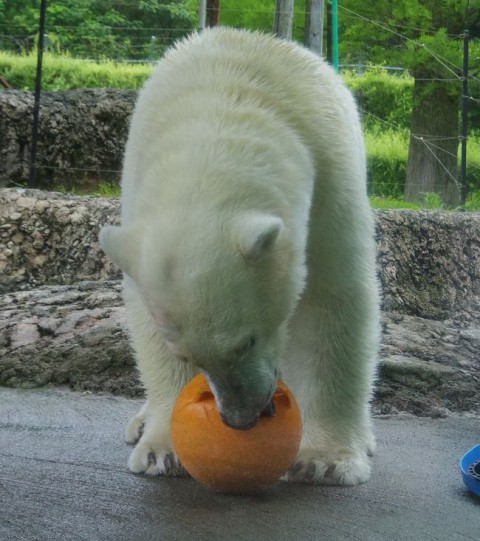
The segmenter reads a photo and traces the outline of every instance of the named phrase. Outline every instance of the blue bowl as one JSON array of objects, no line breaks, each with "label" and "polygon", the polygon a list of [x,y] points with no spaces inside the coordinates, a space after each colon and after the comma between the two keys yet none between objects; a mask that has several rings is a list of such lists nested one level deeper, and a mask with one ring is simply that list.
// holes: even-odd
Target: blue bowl
[{"label": "blue bowl", "polygon": [[467,488],[476,495],[480,496],[480,445],[477,445],[465,454],[461,460],[460,465],[464,482]]}]

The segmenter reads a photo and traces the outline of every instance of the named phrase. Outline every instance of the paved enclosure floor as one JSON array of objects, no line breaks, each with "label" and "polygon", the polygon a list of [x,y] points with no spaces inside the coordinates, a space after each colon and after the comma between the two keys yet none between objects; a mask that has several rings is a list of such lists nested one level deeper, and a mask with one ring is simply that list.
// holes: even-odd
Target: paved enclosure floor
[{"label": "paved enclosure floor", "polygon": [[108,540],[136,541],[203,540],[335,540],[393,541],[398,540],[478,540],[480,536],[480,499],[468,493],[464,488],[458,466],[461,455],[480,440],[479,418],[455,417],[433,420],[402,416],[376,420],[378,452],[374,460],[374,474],[370,482],[354,488],[316,487],[278,483],[266,494],[258,497],[223,496],[209,491],[188,478],[171,479],[138,477],[126,471],[126,463],[130,449],[122,440],[124,424],[140,405],[138,401],[106,396],[87,396],[60,390],[23,390],[0,389],[0,539],[5,541]]}]

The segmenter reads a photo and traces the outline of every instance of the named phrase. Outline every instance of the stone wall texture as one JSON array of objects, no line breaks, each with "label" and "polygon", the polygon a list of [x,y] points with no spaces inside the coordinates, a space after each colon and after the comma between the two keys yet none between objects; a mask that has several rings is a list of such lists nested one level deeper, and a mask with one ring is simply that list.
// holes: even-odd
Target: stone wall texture
[{"label": "stone wall texture", "polygon": [[[84,89],[61,92],[43,92],[41,96],[37,158],[37,187],[46,189],[62,186],[68,189],[75,187],[90,188],[101,182],[119,182],[123,152],[128,132],[129,121],[137,95],[137,91],[108,89]],[[29,179],[34,96],[32,92],[16,90],[2,90],[0,94],[0,187],[12,186],[27,183]]]},{"label": "stone wall texture", "polygon": [[[119,200],[70,196],[33,190],[3,189],[0,193],[0,366],[0,385],[27,387],[52,384],[74,388],[137,395],[141,392],[129,344],[121,293],[120,274],[102,251],[97,240],[99,228],[106,223],[118,223]],[[378,254],[378,274],[383,293],[383,333],[374,408],[377,413],[408,412],[423,415],[440,416],[452,411],[480,413],[480,230],[480,214],[400,211],[376,211]]]}]

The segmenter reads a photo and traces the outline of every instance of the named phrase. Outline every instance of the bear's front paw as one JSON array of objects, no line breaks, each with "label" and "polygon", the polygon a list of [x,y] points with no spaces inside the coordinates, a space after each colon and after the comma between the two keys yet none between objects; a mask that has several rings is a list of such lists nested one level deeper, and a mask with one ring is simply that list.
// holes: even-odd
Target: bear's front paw
[{"label": "bear's front paw", "polygon": [[178,476],[186,475],[187,473],[179,461],[178,458],[169,445],[165,445],[161,443],[150,441],[142,437],[131,454],[128,463],[129,470],[135,473],[141,473],[149,475]]},{"label": "bear's front paw", "polygon": [[134,444],[138,443],[144,432],[145,422],[146,418],[143,408],[139,413],[132,418],[128,424],[125,431],[125,441],[129,444]]},{"label": "bear's front paw", "polygon": [[371,468],[367,454],[365,453],[354,454],[348,453],[332,456],[318,452],[305,450],[300,452],[294,464],[282,479],[293,482],[312,484],[339,485],[354,485],[362,483],[369,479],[371,472]]}]

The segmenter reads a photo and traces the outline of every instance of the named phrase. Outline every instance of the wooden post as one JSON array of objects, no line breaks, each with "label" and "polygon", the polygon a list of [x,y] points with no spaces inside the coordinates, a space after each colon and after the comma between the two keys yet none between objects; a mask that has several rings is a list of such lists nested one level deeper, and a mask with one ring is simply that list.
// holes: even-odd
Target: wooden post
[{"label": "wooden post", "polygon": [[305,45],[312,51],[322,55],[323,49],[323,30],[324,8],[324,0],[306,0],[305,27]]},{"label": "wooden post", "polygon": [[294,0],[276,0],[275,13],[273,31],[274,34],[284,39],[291,40],[292,36],[294,5]]},{"label": "wooden post", "polygon": [[220,0],[207,0],[207,7],[206,12],[207,26],[212,27],[219,25],[220,13]]}]

